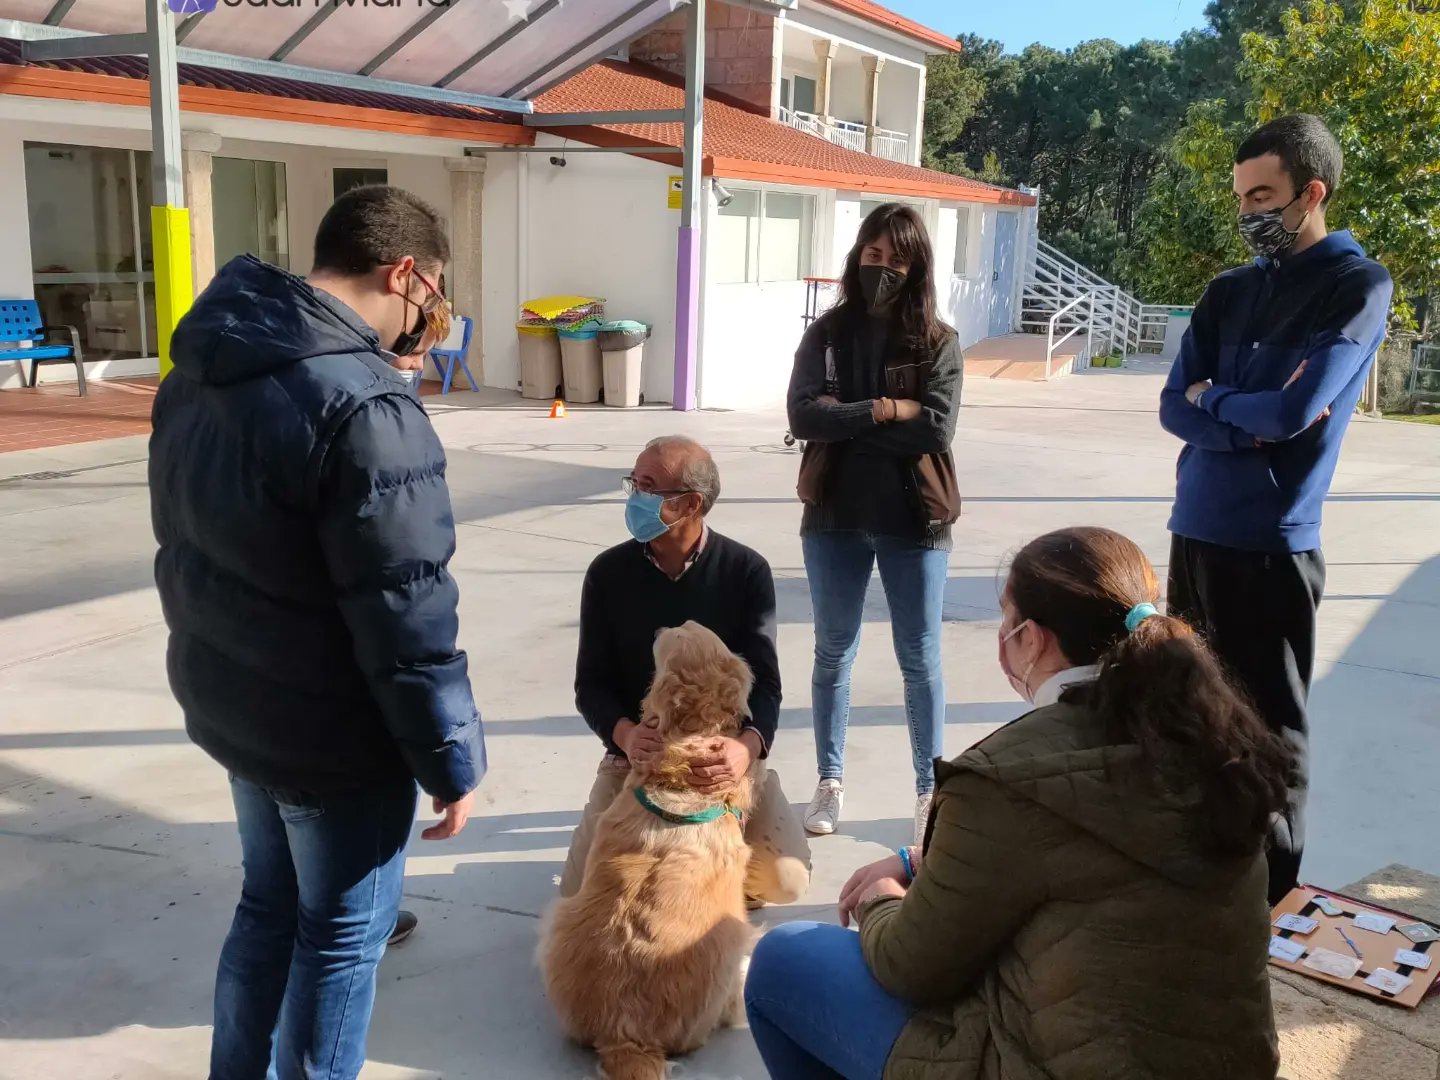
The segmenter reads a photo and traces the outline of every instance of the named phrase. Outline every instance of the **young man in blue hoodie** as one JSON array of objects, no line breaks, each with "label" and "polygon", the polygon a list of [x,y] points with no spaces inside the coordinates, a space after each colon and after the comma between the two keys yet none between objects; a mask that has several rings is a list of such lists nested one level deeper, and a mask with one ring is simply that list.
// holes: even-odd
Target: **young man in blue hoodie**
[{"label": "young man in blue hoodie", "polygon": [[444,224],[432,208],[400,189],[368,186],[341,196],[320,223],[309,281],[246,255],[227,263],[178,326],[171,345],[175,367],[155,397],[149,469],[158,586],[169,631],[167,672],[191,739],[228,771],[244,861],[241,898],[221,954],[215,992],[210,1080],[353,1080],[363,1065],[379,958],[395,928],[419,783],[444,819],[421,834],[428,839],[451,838],[463,828],[486,763],[483,736],[457,634],[457,587],[446,567],[456,547],[443,448],[401,367],[413,369],[445,331],[448,312],[438,284],[450,252]]},{"label": "young man in blue hoodie", "polygon": [[1266,723],[1284,736],[1297,755],[1288,811],[1274,826],[1269,858],[1271,902],[1278,902],[1297,882],[1304,841],[1304,806],[1308,781],[1306,705],[1313,665],[1317,608],[1324,589],[1325,566],[1319,543],[1322,507],[1334,474],[1342,440],[1386,328],[1393,285],[1385,268],[1368,257],[1348,231],[1327,233],[1325,210],[1342,177],[1342,149],[1321,120],[1307,114],[1277,118],[1251,135],[1236,153],[1234,175],[1241,234],[1256,257],[1252,264],[1227,271],[1212,281],[1201,298],[1160,400],[1160,423],[1185,443],[1179,457],[1168,596],[1170,611],[1197,627],[1250,696]]}]

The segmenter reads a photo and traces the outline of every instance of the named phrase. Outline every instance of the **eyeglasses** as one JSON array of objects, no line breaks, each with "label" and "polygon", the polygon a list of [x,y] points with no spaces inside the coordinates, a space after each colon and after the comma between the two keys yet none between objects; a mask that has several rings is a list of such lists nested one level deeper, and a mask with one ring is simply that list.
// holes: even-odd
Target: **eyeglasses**
[{"label": "eyeglasses", "polygon": [[433,285],[418,269],[413,271],[414,275],[429,292],[429,296],[421,304],[421,312],[429,329],[436,338],[436,346],[441,345],[449,336],[452,326],[452,311],[443,291],[445,282],[442,274],[439,286]]},{"label": "eyeglasses", "polygon": [[657,495],[667,498],[671,498],[693,493],[693,489],[682,489],[663,491],[652,491],[642,486],[632,474],[622,478],[622,492],[628,497],[638,492],[644,494]]}]

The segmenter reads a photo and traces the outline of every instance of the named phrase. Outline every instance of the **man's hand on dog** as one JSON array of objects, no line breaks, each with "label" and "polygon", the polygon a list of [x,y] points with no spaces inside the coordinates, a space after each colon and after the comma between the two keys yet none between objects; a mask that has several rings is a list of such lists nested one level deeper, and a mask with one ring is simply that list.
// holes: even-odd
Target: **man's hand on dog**
[{"label": "man's hand on dog", "polygon": [[422,840],[447,840],[460,833],[467,821],[474,802],[474,791],[455,802],[446,804],[438,798],[432,799],[433,811],[442,815],[441,820],[423,831]]},{"label": "man's hand on dog", "polygon": [[644,724],[639,724],[623,718],[616,724],[614,736],[615,741],[633,767],[651,764],[659,758],[664,749],[664,741],[658,730],[658,723],[652,720]]},{"label": "man's hand on dog", "polygon": [[748,728],[737,738],[720,737],[712,741],[703,752],[690,760],[690,787],[706,795],[730,788],[747,774],[752,764],[760,755],[762,747],[759,734]]}]

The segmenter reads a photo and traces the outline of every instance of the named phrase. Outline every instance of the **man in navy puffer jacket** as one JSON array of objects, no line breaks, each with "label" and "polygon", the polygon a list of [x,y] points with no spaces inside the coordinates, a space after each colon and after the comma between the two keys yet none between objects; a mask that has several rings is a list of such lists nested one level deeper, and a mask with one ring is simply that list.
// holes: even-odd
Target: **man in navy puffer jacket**
[{"label": "man in navy puffer jacket", "polygon": [[1296,885],[1303,848],[1308,749],[1307,699],[1313,668],[1317,611],[1326,578],[1320,538],[1322,508],[1337,466],[1341,443],[1384,334],[1392,292],[1390,274],[1363,251],[1348,231],[1327,234],[1325,210],[1340,181],[1343,154],[1333,135],[1315,116],[1295,115],[1274,120],[1251,135],[1237,151],[1234,175],[1241,234],[1257,257],[1253,264],[1226,271],[1211,282],[1197,307],[1160,401],[1160,423],[1185,443],[1179,456],[1168,598],[1171,612],[1197,626],[1272,728],[1285,737],[1297,757],[1287,812],[1276,820],[1269,854],[1271,903],[1276,903]]},{"label": "man in navy puffer jacket", "polygon": [[376,965],[396,921],[418,782],[445,817],[423,835],[440,840],[460,831],[485,768],[484,738],[457,638],[457,586],[446,568],[456,546],[444,451],[402,368],[415,368],[449,321],[439,286],[449,253],[444,224],[430,207],[399,189],[369,186],[342,195],[320,224],[309,282],[246,255],[227,264],[177,327],[171,348],[175,367],[155,398],[150,470],[157,581],[169,629],[168,673],[191,738],[230,773],[244,862],[243,893],[218,965],[211,1080],[311,1077],[353,1078],[363,1065]]}]

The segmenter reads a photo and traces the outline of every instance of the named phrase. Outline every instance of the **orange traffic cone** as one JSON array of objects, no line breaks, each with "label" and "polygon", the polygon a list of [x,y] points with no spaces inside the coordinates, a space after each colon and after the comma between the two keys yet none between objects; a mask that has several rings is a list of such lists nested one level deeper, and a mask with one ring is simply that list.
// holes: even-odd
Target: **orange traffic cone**
[{"label": "orange traffic cone", "polygon": [[566,418],[567,414],[565,405],[563,400],[555,400],[549,415],[549,419],[561,419]]}]

